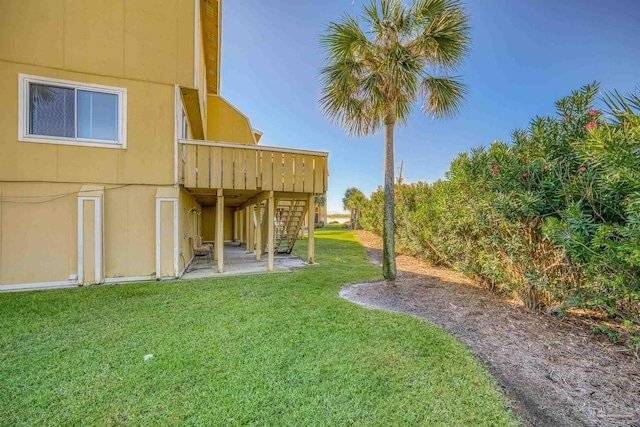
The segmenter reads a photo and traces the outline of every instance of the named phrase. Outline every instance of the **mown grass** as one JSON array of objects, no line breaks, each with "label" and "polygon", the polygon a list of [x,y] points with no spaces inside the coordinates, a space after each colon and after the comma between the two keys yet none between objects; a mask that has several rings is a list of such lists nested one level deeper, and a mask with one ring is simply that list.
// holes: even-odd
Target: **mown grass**
[{"label": "mown grass", "polygon": [[[379,270],[366,261],[365,253],[350,231],[329,228],[317,232],[317,260],[322,264],[287,273],[171,282],[148,283],[50,291],[0,294],[0,425],[319,425],[474,425],[513,425],[517,423],[493,380],[462,346],[437,327],[410,316],[359,307],[338,297],[339,288],[346,283],[380,278]],[[304,254],[306,242],[300,242],[296,251]],[[145,354],[154,354],[151,360],[143,361]]]}]

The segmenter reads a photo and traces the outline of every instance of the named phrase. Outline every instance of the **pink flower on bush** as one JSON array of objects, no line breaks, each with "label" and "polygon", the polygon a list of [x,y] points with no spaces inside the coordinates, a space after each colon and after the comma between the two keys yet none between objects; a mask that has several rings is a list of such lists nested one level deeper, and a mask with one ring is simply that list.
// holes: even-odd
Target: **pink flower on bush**
[{"label": "pink flower on bush", "polygon": [[548,170],[549,166],[548,168],[548,165],[544,165],[543,169],[544,167],[544,170]]},{"label": "pink flower on bush", "polygon": [[597,122],[593,121],[589,122],[586,126],[587,131],[588,130],[597,126]]},{"label": "pink flower on bush", "polygon": [[583,166],[578,169],[580,172],[584,172],[586,171],[586,167]]},{"label": "pink flower on bush", "polygon": [[524,173],[523,172],[522,177],[527,178],[528,177],[528,173]]},{"label": "pink flower on bush", "polygon": [[495,174],[499,172],[499,167],[498,165],[494,165],[492,169],[492,173]]},{"label": "pink flower on bush", "polygon": [[592,109],[589,111],[589,115],[594,116],[599,114],[600,112],[600,110]]},{"label": "pink flower on bush", "polygon": [[568,119],[571,117],[568,115],[564,115],[564,119]]}]

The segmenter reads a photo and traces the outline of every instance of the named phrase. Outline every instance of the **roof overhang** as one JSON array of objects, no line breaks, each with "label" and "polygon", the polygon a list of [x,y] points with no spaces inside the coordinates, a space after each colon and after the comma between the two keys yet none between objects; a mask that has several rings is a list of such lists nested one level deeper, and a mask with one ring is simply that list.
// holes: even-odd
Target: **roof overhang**
[{"label": "roof overhang", "polygon": [[204,140],[204,129],[203,125],[199,99],[198,90],[184,87],[180,87],[180,93],[186,116],[194,139]]},{"label": "roof overhang", "polygon": [[221,14],[222,0],[200,0],[201,10],[202,37],[207,75],[207,93],[212,94],[219,94],[220,84],[220,54],[221,32]]}]

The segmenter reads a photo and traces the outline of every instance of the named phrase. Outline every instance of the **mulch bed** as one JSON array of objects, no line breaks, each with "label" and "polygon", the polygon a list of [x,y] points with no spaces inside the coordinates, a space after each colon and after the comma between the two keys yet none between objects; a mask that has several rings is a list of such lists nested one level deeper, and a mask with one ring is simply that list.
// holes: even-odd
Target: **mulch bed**
[{"label": "mulch bed", "polygon": [[[443,268],[434,267],[423,260],[400,254],[397,259],[398,279],[394,287],[381,282],[346,285],[340,295],[349,300],[369,307],[409,313],[428,320],[442,326],[461,341],[487,366],[512,402],[515,412],[519,414],[527,425],[540,426],[640,426],[640,362],[626,347],[606,341],[582,324],[531,311],[478,286],[462,275]],[[372,263],[382,265],[381,239],[373,233],[359,230],[358,234]]]}]

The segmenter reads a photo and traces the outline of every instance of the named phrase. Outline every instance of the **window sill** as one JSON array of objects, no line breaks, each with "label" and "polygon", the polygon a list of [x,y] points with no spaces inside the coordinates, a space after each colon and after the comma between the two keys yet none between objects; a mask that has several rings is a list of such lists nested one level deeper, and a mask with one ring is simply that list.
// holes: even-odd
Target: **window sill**
[{"label": "window sill", "polygon": [[19,142],[40,143],[46,144],[61,145],[76,146],[100,148],[122,149],[126,149],[126,144],[116,142],[92,141],[63,138],[53,138],[37,136],[19,136]]}]

